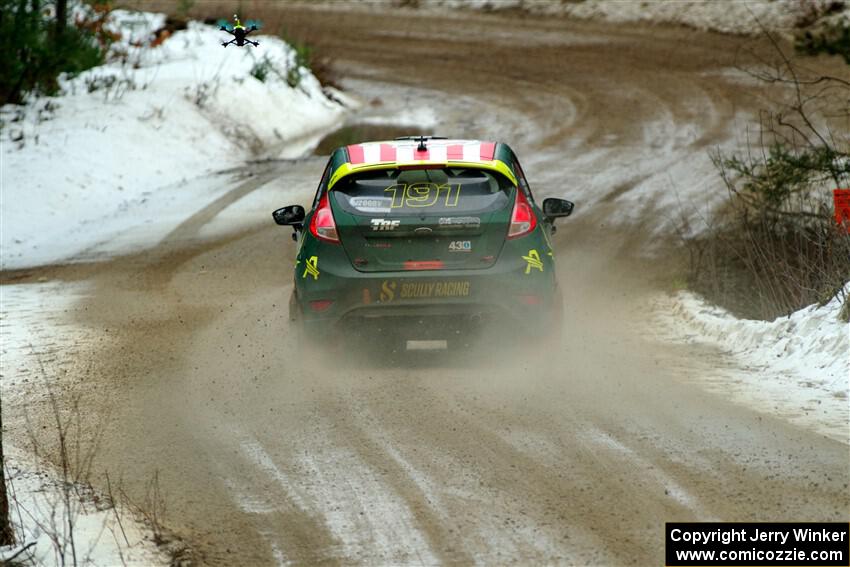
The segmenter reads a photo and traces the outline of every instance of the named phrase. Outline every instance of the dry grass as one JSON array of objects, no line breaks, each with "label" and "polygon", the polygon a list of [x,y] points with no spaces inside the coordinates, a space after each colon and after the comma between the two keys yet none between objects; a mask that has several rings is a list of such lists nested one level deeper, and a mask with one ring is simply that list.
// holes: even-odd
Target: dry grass
[{"label": "dry grass", "polygon": [[748,220],[740,216],[725,217],[702,234],[684,241],[689,254],[688,287],[738,315],[747,318],[771,320],[812,304],[824,304],[841,291],[850,273],[850,234],[830,224],[805,227],[795,225],[773,226]]}]

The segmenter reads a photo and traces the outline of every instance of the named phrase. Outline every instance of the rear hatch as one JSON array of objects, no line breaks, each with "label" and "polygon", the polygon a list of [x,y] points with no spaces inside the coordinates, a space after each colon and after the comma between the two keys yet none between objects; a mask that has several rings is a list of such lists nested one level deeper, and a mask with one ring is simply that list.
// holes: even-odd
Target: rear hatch
[{"label": "rear hatch", "polygon": [[330,201],[342,245],[354,267],[364,272],[441,269],[482,269],[492,266],[496,261],[506,238],[513,204],[514,185],[499,173],[473,167],[441,167],[437,168],[391,169],[372,171],[351,175],[337,183],[330,192]]}]

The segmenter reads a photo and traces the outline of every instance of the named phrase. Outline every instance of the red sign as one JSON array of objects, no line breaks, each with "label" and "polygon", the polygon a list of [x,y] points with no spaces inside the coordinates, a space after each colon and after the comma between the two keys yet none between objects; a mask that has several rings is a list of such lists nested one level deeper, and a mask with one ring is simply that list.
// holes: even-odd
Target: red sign
[{"label": "red sign", "polygon": [[833,191],[834,195],[834,203],[835,219],[838,224],[844,226],[850,233],[850,188],[846,189],[836,189]]}]

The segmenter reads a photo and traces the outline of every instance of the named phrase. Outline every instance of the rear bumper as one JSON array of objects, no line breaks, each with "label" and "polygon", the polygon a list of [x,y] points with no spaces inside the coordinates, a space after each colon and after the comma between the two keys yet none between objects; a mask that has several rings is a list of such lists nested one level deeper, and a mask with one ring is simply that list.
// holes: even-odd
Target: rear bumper
[{"label": "rear bumper", "polygon": [[561,322],[554,309],[524,312],[499,305],[467,304],[456,304],[448,305],[430,304],[398,308],[370,309],[360,308],[352,309],[339,318],[305,316],[301,319],[302,331],[312,340],[339,343],[367,348],[380,346],[391,351],[404,350],[405,341],[445,341],[448,348],[466,347],[482,340],[494,344],[504,344],[503,340],[538,340],[556,331]]},{"label": "rear bumper", "polygon": [[561,299],[554,273],[552,258],[547,254],[540,254],[543,267],[530,269],[523,257],[527,249],[513,255],[504,254],[495,265],[487,269],[367,273],[359,272],[342,262],[326,262],[333,267],[321,272],[318,278],[306,277],[296,268],[295,292],[290,308],[294,318],[304,325],[307,336],[320,337],[342,331],[348,336],[361,332],[369,336],[376,334],[402,335],[411,338],[442,338],[487,327],[503,326],[514,331],[539,336],[560,324]]}]

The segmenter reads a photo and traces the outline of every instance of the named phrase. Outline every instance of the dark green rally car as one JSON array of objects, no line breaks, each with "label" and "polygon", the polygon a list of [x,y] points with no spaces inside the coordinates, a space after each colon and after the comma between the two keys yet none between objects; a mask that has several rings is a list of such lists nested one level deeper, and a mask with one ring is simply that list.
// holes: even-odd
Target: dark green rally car
[{"label": "dark green rally car", "polygon": [[328,340],[382,335],[381,343],[404,349],[440,349],[466,345],[477,328],[498,324],[512,330],[538,336],[560,328],[561,296],[556,278],[551,240],[554,219],[570,215],[574,204],[562,199],[549,198],[537,205],[514,152],[504,143],[420,137],[351,145],[336,149],[328,162],[309,212],[297,204],[273,212],[275,222],[295,228],[298,247],[290,316],[308,336]]}]

